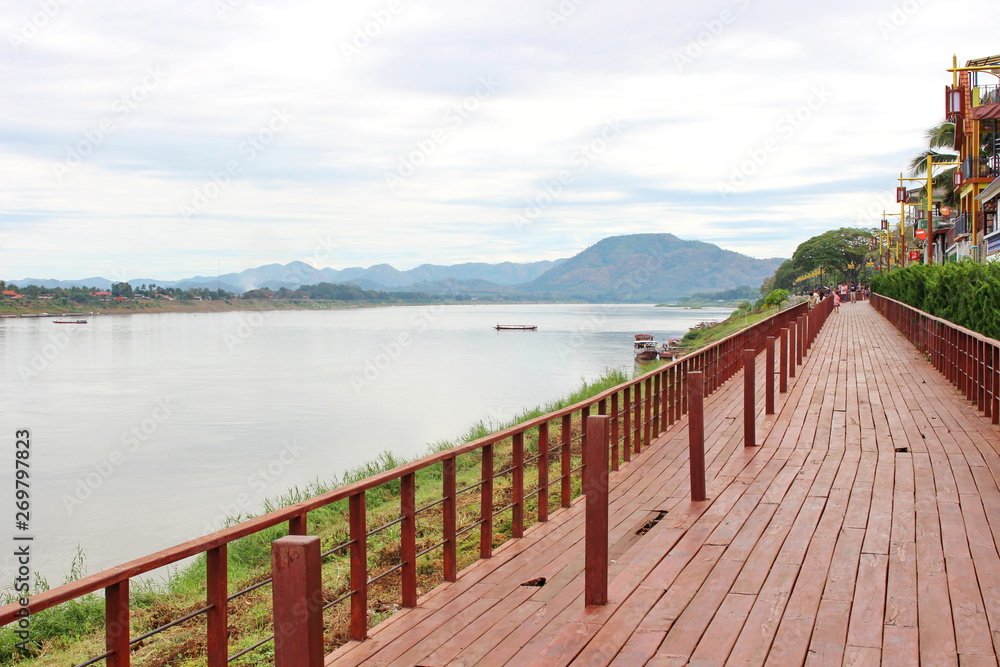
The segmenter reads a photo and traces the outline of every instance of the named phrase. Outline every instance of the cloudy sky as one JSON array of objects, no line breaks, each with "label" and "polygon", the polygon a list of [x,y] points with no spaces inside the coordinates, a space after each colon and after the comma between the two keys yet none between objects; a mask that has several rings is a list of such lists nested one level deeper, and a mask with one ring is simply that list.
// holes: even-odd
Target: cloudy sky
[{"label": "cloudy sky", "polygon": [[924,148],[923,130],[941,120],[952,55],[967,60],[1000,52],[991,24],[976,19],[995,10],[986,0],[840,0],[828,4],[785,0],[711,0],[704,2],[553,0],[486,2],[391,0],[346,3],[327,0],[173,0],[78,2],[71,0],[2,1],[3,112],[0,116],[0,278],[180,278],[298,260],[338,268],[387,262],[403,270],[424,263],[527,261],[568,257],[608,235],[665,231],[759,257],[787,256],[807,237],[838,226],[873,224],[882,208],[894,209],[892,191],[908,157]]}]

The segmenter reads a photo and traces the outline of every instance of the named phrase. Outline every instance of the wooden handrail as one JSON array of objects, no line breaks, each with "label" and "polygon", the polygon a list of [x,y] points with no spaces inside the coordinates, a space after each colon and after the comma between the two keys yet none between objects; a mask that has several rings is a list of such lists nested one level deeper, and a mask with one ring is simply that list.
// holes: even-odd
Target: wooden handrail
[{"label": "wooden handrail", "polygon": [[[133,578],[193,556],[213,551],[213,563],[209,571],[215,577],[224,576],[226,547],[229,543],[288,521],[291,534],[304,534],[307,513],[337,502],[350,501],[352,534],[363,534],[364,493],[389,482],[404,479],[402,512],[406,534],[413,527],[413,474],[439,463],[453,471],[458,456],[481,450],[489,453],[489,464],[484,457],[483,472],[492,472],[492,446],[509,439],[522,446],[514,446],[515,458],[523,460],[523,434],[534,429],[544,429],[544,442],[549,443],[548,425],[555,421],[562,426],[557,446],[552,447],[560,463],[558,484],[563,508],[570,505],[572,455],[571,444],[572,416],[579,413],[583,424],[593,405],[604,415],[611,405],[615,452],[614,465],[618,464],[618,418],[622,416],[623,460],[628,461],[648,445],[662,430],[685,414],[687,405],[683,384],[687,372],[696,370],[706,372],[705,393],[710,393],[739,371],[738,351],[753,345],[759,353],[765,336],[774,335],[807,311],[804,301],[714,343],[585,400],[455,447],[436,452],[411,462],[277,510],[32,596],[27,606],[33,614],[94,592],[127,590],[128,582]],[[514,491],[518,494],[515,515],[515,533],[523,532],[523,469],[517,468]],[[352,575],[352,606],[357,616],[367,592],[360,570]],[[454,525],[446,526],[446,579],[454,577]],[[410,562],[404,568],[404,605],[415,605],[415,579]],[[0,608],[0,627],[15,621],[22,605],[15,603]],[[220,605],[225,592],[224,582],[208,581],[212,605]],[[354,618],[351,634],[357,638],[364,637],[364,619]],[[353,540],[352,561],[364,554],[364,547]],[[214,657],[225,654],[216,637],[211,642]],[[493,548],[483,537],[480,556],[488,557]],[[492,493],[492,475],[482,488],[483,498]],[[412,535],[405,539],[406,555],[413,557]],[[217,627],[225,612],[215,611],[212,625]],[[444,493],[454,501],[454,478]],[[119,592],[114,597],[116,613],[121,614]],[[484,511],[482,528],[490,528],[491,522]],[[445,517],[453,516],[453,508],[446,507]],[[548,487],[538,498],[548,497]]]}]

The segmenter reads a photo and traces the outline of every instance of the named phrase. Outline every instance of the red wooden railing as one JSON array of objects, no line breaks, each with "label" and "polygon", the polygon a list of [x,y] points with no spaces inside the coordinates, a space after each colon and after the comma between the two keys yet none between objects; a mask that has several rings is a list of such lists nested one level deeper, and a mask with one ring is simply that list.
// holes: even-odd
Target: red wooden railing
[{"label": "red wooden railing", "polygon": [[[583,469],[581,454],[586,444],[586,418],[593,412],[608,416],[609,464],[614,471],[640,453],[653,439],[687,412],[688,404],[684,390],[687,373],[701,372],[705,395],[711,394],[742,369],[743,350],[764,351],[768,337],[779,336],[789,344],[789,355],[781,354],[780,376],[794,375],[795,366],[830,310],[826,301],[810,315],[802,302],[713,344],[577,404],[549,413],[483,438],[435,454],[236,525],[32,596],[28,606],[31,614],[103,590],[106,610],[106,652],[76,665],[81,667],[105,660],[110,667],[127,667],[130,663],[130,646],[166,629],[205,615],[207,640],[206,664],[221,667],[272,640],[273,636],[231,654],[227,628],[229,602],[268,583],[270,579],[230,594],[227,573],[227,546],[233,541],[287,522],[289,535],[306,535],[308,513],[347,500],[349,515],[349,540],[322,553],[322,557],[343,553],[349,554],[350,570],[345,594],[324,603],[324,610],[346,601],[350,608],[350,637],[364,640],[368,625],[368,588],[375,582],[399,572],[401,605],[410,608],[418,603],[417,565],[420,557],[440,549],[441,579],[454,582],[458,573],[458,538],[471,531],[479,529],[479,558],[490,558],[494,548],[494,519],[509,512],[513,540],[524,535],[527,504],[537,503],[533,521],[547,521],[552,493],[562,508],[570,506]],[[206,554],[206,606],[134,638],[129,634],[129,582],[133,578],[199,554]],[[370,529],[366,515],[366,493],[382,485],[399,482],[400,510],[397,518]],[[399,526],[398,563],[374,575],[369,571],[367,551],[369,537],[394,526]],[[440,464],[442,479],[440,497],[421,507],[416,507],[416,473]],[[422,551],[417,550],[417,523],[420,515],[440,506],[441,540]],[[479,490],[479,517],[468,525],[458,526],[457,498]],[[479,481],[460,488],[456,484],[460,457],[481,458]],[[510,503],[496,507],[495,480],[509,474],[511,482]],[[0,626],[15,622],[21,605],[11,604],[0,609]],[[538,486],[525,490],[525,471],[532,470]],[[511,450],[509,457],[497,454],[500,447]]]},{"label": "red wooden railing", "polygon": [[876,294],[871,294],[871,304],[922,353],[928,358],[929,362],[953,384],[994,424],[1000,423],[1000,379],[997,372],[1000,367],[1000,341],[988,337],[922,311],[901,302]]}]

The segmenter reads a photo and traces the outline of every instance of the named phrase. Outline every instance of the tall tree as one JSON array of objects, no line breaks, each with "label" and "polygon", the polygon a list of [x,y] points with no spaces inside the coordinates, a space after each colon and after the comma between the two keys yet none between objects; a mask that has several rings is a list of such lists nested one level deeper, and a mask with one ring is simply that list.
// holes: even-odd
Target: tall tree
[{"label": "tall tree", "polygon": [[798,246],[792,257],[781,265],[771,280],[765,282],[765,286],[768,290],[781,288],[794,291],[798,286],[794,282],[797,277],[818,269],[837,274],[849,282],[855,282],[871,251],[869,247],[874,236],[871,230],[856,228],[841,228],[828,231],[809,239]]},{"label": "tall tree", "polygon": [[[955,162],[959,156],[954,153],[944,153],[933,150],[937,148],[954,148],[955,134],[955,124],[949,121],[945,121],[926,130],[925,135],[928,141],[929,148],[914,156],[909,163],[909,176],[914,177],[925,176],[927,171],[927,157],[931,157],[932,166],[939,163]],[[943,191],[942,203],[951,206],[957,206],[958,202],[954,183],[955,165],[932,176],[933,189]],[[922,195],[926,196],[926,185],[922,190]]]}]

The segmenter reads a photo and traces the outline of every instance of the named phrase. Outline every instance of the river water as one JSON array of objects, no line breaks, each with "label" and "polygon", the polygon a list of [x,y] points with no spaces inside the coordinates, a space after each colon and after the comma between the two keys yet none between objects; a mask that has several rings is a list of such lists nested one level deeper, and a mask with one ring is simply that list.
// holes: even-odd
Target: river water
[{"label": "river water", "polygon": [[[14,534],[33,536],[31,565],[54,585],[61,583],[78,547],[84,551],[89,574],[218,529],[226,516],[260,511],[262,500],[318,479],[331,479],[387,450],[405,458],[422,454],[436,440],[457,438],[477,421],[503,422],[524,410],[564,396],[609,368],[633,369],[632,334],[649,332],[661,340],[680,336],[699,321],[725,319],[731,308],[680,309],[638,305],[466,305],[294,311],[158,314],[90,317],[88,325],[54,325],[50,318],[0,320],[0,456],[1,538],[9,545]],[[30,430],[30,524],[26,532],[16,530],[13,500],[16,430]],[[537,332],[494,331],[496,323],[538,325]],[[12,559],[0,556],[0,588],[10,582]]]}]

